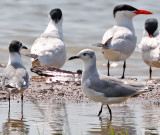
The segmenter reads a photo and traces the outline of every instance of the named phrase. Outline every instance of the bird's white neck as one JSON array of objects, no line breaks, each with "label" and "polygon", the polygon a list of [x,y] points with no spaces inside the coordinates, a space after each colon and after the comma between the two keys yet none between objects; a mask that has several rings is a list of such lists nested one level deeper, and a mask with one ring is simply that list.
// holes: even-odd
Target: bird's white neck
[{"label": "bird's white neck", "polygon": [[117,25],[118,26],[120,26],[125,27],[132,31],[134,34],[135,32],[132,20],[132,18],[131,18],[124,16],[116,16],[115,21],[116,19]]},{"label": "bird's white neck", "polygon": [[42,35],[42,36],[45,35],[49,35],[55,38],[59,38],[59,39],[63,40],[63,36],[62,23],[61,21],[57,23],[56,23],[51,20],[50,21],[46,29]]},{"label": "bird's white neck", "polygon": [[11,53],[10,52],[9,57],[8,65],[15,63],[19,63],[19,64],[23,65],[22,58],[21,60],[21,55],[18,53]]},{"label": "bird's white neck", "polygon": [[88,60],[90,61],[84,61],[84,63],[82,75],[82,82],[83,82],[87,79],[92,75],[95,75],[93,76],[97,75],[98,77],[98,73],[96,65],[96,60],[92,59]]}]

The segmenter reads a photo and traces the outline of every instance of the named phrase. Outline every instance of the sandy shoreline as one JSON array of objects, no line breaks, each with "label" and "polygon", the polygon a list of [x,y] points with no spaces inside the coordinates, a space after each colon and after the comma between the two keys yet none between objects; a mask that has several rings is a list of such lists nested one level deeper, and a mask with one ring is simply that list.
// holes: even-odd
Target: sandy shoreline
[{"label": "sandy shoreline", "polygon": [[[81,83],[80,81],[81,75],[74,72],[61,70],[55,70],[52,68],[48,69],[40,68],[36,68],[38,69],[34,69],[34,71],[42,75],[40,76],[32,76],[30,79],[30,84],[29,88],[25,91],[24,92],[24,102],[37,101],[49,102],[60,103],[67,101],[75,103],[82,102],[91,102],[83,93],[81,89]],[[148,87],[152,88],[152,91],[144,94],[139,95],[138,97],[132,98],[126,101],[128,103],[132,103],[133,101],[136,103],[144,103],[155,104],[159,105],[160,103],[159,98],[160,100],[160,92],[159,88],[160,80],[145,80],[145,83],[146,81]],[[8,94],[0,89],[0,100],[7,101]],[[11,96],[11,100],[19,100],[20,102],[20,94],[17,95],[13,94]]]}]

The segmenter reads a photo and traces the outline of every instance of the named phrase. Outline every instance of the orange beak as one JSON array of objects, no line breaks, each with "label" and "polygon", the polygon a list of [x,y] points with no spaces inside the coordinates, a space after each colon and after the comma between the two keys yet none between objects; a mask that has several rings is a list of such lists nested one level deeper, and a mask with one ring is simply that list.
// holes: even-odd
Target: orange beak
[{"label": "orange beak", "polygon": [[154,35],[149,35],[150,38],[154,37],[152,36]]},{"label": "orange beak", "polygon": [[137,9],[139,10],[132,13],[135,13],[136,15],[143,14],[153,14],[153,13],[146,10]]}]

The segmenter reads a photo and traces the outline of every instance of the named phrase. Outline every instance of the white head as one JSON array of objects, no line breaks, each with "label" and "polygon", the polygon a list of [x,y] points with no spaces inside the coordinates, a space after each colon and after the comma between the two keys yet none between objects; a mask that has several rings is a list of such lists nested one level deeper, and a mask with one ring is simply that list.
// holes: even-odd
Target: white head
[{"label": "white head", "polygon": [[98,74],[96,66],[96,56],[94,51],[90,49],[85,49],[81,51],[75,56],[70,57],[69,60],[76,59],[80,59],[84,61],[84,65],[82,75],[82,82],[86,80],[89,76],[94,75],[98,75]]},{"label": "white head", "polygon": [[117,6],[116,6],[113,11],[113,16],[114,14],[115,19],[117,22],[121,21],[125,18],[131,19],[135,16],[141,14],[154,14],[150,12],[145,10],[137,9],[136,8],[126,4],[122,4]]},{"label": "white head", "polygon": [[91,60],[96,60],[95,52],[93,50],[89,49],[85,49],[81,51],[75,56],[70,57],[69,60],[76,59],[81,59],[85,62],[87,62]]}]

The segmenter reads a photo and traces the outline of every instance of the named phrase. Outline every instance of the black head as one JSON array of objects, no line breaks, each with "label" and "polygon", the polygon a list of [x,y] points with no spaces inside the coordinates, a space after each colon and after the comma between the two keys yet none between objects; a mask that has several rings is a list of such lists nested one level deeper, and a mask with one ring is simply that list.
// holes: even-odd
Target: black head
[{"label": "black head", "polygon": [[57,8],[50,11],[50,16],[53,21],[55,21],[55,23],[57,23],[61,20],[62,16],[62,11],[59,9]]},{"label": "black head", "polygon": [[21,49],[27,49],[27,47],[23,46],[22,43],[16,40],[14,40],[10,43],[9,48],[9,52],[14,53],[15,52],[19,53]]},{"label": "black head", "polygon": [[118,11],[137,11],[139,10],[129,5],[125,4],[121,4],[121,5],[116,6],[113,11],[114,18],[116,13]]},{"label": "black head", "polygon": [[145,28],[148,33],[150,37],[153,37],[154,32],[156,31],[158,27],[158,23],[157,19],[153,18],[149,19],[148,18],[145,22]]}]

